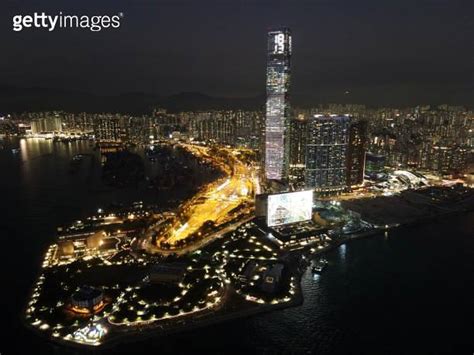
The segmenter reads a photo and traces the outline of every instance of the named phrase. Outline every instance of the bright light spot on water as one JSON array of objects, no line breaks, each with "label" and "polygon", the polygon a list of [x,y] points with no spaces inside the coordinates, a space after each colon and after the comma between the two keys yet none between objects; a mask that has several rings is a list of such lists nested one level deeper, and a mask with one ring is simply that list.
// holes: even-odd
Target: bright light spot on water
[{"label": "bright light spot on water", "polygon": [[26,161],[28,158],[27,143],[26,139],[21,139],[20,142],[20,150],[21,156],[23,161]]},{"label": "bright light spot on water", "polygon": [[338,248],[339,254],[342,260],[345,260],[346,256],[346,246],[347,245],[343,244]]}]

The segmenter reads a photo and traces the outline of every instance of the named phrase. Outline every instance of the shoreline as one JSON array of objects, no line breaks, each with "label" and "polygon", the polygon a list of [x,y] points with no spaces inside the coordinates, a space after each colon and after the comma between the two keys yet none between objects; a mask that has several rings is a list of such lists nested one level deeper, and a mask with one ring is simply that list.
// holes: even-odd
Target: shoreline
[{"label": "shoreline", "polygon": [[[239,310],[237,309],[213,316],[209,316],[197,321],[184,324],[180,324],[178,320],[175,325],[167,329],[160,329],[160,325],[155,326],[155,328],[142,330],[138,329],[131,330],[130,334],[123,333],[119,332],[102,344],[94,346],[87,345],[49,337],[44,337],[42,332],[26,322],[26,319],[23,314],[21,318],[23,324],[41,337],[45,338],[52,344],[59,344],[64,345],[70,348],[95,350],[110,349],[120,344],[140,342],[155,337],[157,338],[165,336],[193,330],[237,319],[242,319],[269,312],[299,306],[304,303],[303,289],[301,283],[302,276],[306,271],[309,265],[305,265],[302,269],[296,271],[294,276],[296,277],[297,291],[293,298],[289,301],[284,303],[263,305],[256,304],[249,308]],[[372,237],[384,232],[398,228],[414,226],[440,217],[448,217],[465,214],[474,211],[474,207],[468,206],[458,210],[443,210],[439,209],[437,213],[418,217],[395,225],[391,225],[384,227],[373,227],[372,229],[348,235],[339,240],[335,241],[326,247],[309,254],[310,257],[323,255],[351,241]],[[290,252],[302,254],[311,247],[307,247],[301,250]]]},{"label": "shoreline", "polygon": [[154,338],[158,338],[202,328],[237,319],[242,319],[273,311],[281,310],[302,305],[304,301],[301,285],[302,272],[298,277],[298,291],[294,298],[287,302],[278,304],[271,304],[265,305],[255,304],[251,307],[243,310],[234,310],[227,313],[219,314],[194,322],[183,325],[179,324],[167,329],[160,329],[159,324],[155,328],[142,330],[138,329],[132,330],[130,334],[119,332],[112,338],[99,345],[89,345],[68,341],[58,338],[47,337],[32,325],[27,323],[25,317],[20,317],[25,328],[29,329],[40,337],[46,339],[51,345],[63,345],[69,348],[80,349],[86,351],[98,351],[113,348],[121,344],[131,344]]}]

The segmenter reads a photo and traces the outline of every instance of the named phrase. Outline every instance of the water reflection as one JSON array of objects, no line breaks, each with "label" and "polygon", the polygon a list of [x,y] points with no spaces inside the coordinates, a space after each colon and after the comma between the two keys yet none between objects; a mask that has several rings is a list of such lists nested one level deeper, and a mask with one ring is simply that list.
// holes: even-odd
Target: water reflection
[{"label": "water reflection", "polygon": [[344,262],[346,259],[346,244],[343,244],[339,246],[338,250],[338,254],[340,258],[340,260]]},{"label": "water reflection", "polygon": [[27,140],[25,139],[21,139],[20,142],[20,149],[22,161],[27,161],[28,159],[28,154],[29,150],[28,149]]},{"label": "water reflection", "polygon": [[[183,200],[192,196],[199,187],[217,178],[220,173],[212,166],[199,161],[185,150],[165,145],[157,147],[157,154],[152,161],[142,147],[133,148],[118,155],[108,157],[105,165],[101,164],[103,156],[90,141],[57,142],[43,139],[21,139],[14,138],[5,140],[4,149],[0,151],[0,164],[4,167],[10,166],[10,172],[4,178],[17,184],[24,203],[48,200],[53,192],[59,196],[57,204],[72,204],[84,199],[95,201],[94,211],[100,206],[105,208],[111,204],[126,204],[134,201],[141,200],[148,204],[157,204],[164,208],[173,208]],[[18,155],[11,152],[11,148],[19,148]]]},{"label": "water reflection", "polygon": [[[472,279],[474,254],[472,231],[473,213],[449,219],[442,219],[433,227],[429,224],[390,231],[390,249],[380,237],[369,238],[351,242],[351,254],[347,255],[347,246],[343,245],[327,254],[330,265],[322,275],[313,275],[309,269],[302,279],[304,301],[302,305],[194,330],[162,339],[154,338],[138,343],[120,345],[120,352],[139,353],[153,352],[202,353],[209,352],[209,343],[213,345],[215,352],[225,353],[232,349],[240,352],[285,353],[407,353],[406,344],[412,346],[413,353],[467,353],[464,348],[455,349],[453,345],[462,342],[472,349],[472,307],[473,291],[465,285]],[[139,200],[161,202],[166,198],[164,190],[154,195],[153,190],[121,189],[96,188],[100,186],[100,163],[89,166],[89,160],[96,160],[99,156],[87,143],[81,142],[67,144],[48,141],[30,140],[19,142],[0,151],[0,157],[3,212],[0,234],[4,243],[4,259],[10,270],[16,270],[10,282],[8,271],[6,284],[14,284],[13,292],[6,292],[5,321],[18,333],[15,339],[24,339],[14,344],[16,353],[31,353],[30,345],[35,344],[39,353],[66,353],[67,349],[59,346],[53,350],[49,344],[19,324],[19,316],[35,276],[40,258],[46,246],[53,241],[56,226],[81,218],[82,211],[86,215],[115,201],[123,202]],[[82,173],[72,174],[68,172],[70,161],[75,154],[92,153],[92,159],[84,159]],[[12,154],[11,147],[22,147],[21,154]],[[154,164],[153,169],[161,169],[160,164]],[[53,159],[41,154],[53,154]]]}]

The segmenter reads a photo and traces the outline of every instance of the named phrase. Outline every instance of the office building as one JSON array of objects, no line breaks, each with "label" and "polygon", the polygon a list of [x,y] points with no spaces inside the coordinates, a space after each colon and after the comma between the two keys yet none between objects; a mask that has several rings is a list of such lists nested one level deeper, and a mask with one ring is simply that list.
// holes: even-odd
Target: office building
[{"label": "office building", "polygon": [[62,124],[60,116],[53,115],[48,117],[43,117],[36,119],[31,122],[31,130],[33,134],[55,133],[62,132]]},{"label": "office building", "polygon": [[374,176],[378,174],[380,174],[384,172],[385,162],[385,156],[379,154],[371,153],[373,152],[368,152],[366,153],[365,164],[365,174],[369,176]]},{"label": "office building", "polygon": [[304,115],[300,114],[298,117],[290,120],[290,159],[288,181],[295,189],[304,188],[305,151],[306,149],[306,125],[307,121]]},{"label": "office building", "polygon": [[308,120],[307,126],[305,172],[305,186],[323,194],[332,194],[341,192],[347,189],[347,156],[349,136],[350,121],[350,117],[346,115],[315,115]]},{"label": "office building", "polygon": [[351,122],[349,130],[349,137],[347,153],[347,169],[346,173],[347,185],[350,187],[354,187],[363,184],[364,178],[365,158],[365,154],[368,140],[367,135],[367,122],[363,120]]},{"label": "office building", "polygon": [[265,131],[265,176],[267,180],[276,180],[281,181],[286,179],[288,173],[289,157],[289,100],[288,93],[290,81],[291,36],[289,28],[275,29],[268,32],[267,65],[267,83],[266,85],[267,93]]}]

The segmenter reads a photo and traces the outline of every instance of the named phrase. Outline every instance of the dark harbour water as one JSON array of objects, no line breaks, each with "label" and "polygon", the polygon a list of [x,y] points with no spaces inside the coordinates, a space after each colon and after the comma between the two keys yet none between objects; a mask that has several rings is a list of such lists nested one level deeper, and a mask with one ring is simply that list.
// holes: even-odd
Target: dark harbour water
[{"label": "dark harbour water", "polygon": [[[151,353],[261,353],[268,354],[305,353],[328,354],[472,354],[474,350],[474,213],[435,220],[426,224],[398,229],[388,234],[352,242],[327,254],[330,265],[326,272],[315,280],[309,271],[303,276],[304,302],[302,306],[219,324],[167,337],[159,337],[136,343],[128,343],[100,353],[132,354]],[[84,163],[88,165],[77,174],[68,174],[70,159],[77,153],[85,153],[89,148],[87,143],[59,144],[43,141],[29,141],[21,143],[22,152],[15,156],[9,150],[0,150],[0,211],[2,327],[0,341],[0,354],[76,354],[92,352],[65,348],[54,345],[23,327],[20,321],[20,316],[37,273],[45,248],[53,241],[56,226],[85,216],[109,203],[141,200],[158,203],[163,196],[140,189],[112,190],[100,185],[100,164],[92,159]]]}]

